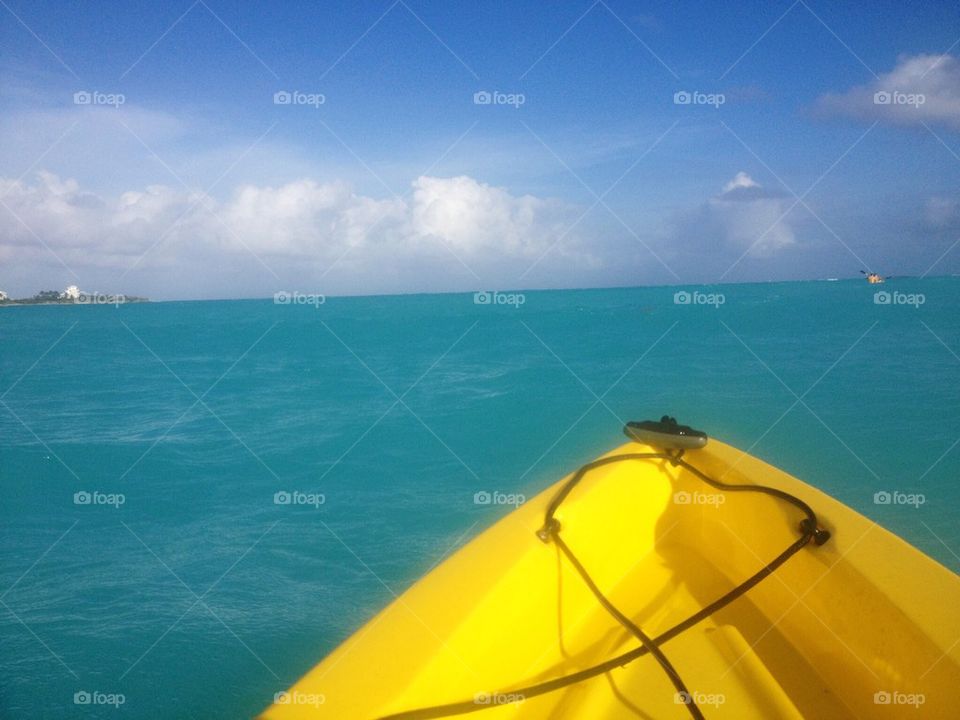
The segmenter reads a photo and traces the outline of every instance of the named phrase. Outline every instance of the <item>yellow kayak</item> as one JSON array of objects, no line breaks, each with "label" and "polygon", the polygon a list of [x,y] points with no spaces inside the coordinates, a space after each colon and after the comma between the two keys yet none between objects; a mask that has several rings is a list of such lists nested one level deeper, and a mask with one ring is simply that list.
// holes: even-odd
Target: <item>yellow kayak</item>
[{"label": "yellow kayak", "polygon": [[468,717],[476,720],[662,718],[960,718],[960,577],[883,528],[820,491],[746,453],[664,419],[659,423],[629,424],[630,441],[564,479],[504,517],[415,584],[273,702],[263,719],[327,718],[357,720]]}]

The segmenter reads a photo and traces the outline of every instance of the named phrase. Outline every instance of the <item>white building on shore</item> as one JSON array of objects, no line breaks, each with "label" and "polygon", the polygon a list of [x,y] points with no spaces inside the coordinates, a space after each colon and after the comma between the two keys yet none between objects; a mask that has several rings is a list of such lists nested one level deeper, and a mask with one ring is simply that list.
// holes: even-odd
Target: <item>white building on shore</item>
[{"label": "white building on shore", "polygon": [[0,301],[5,301],[9,299],[7,293],[1,290],[0,291]]},{"label": "white building on shore", "polygon": [[80,299],[81,292],[77,285],[71,285],[66,288],[61,294],[61,298],[66,299],[72,300],[75,302]]}]

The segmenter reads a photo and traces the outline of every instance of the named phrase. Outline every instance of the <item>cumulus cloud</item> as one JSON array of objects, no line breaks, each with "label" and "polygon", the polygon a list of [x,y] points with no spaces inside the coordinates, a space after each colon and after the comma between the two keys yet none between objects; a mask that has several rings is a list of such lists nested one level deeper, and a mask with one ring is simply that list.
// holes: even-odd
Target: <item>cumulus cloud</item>
[{"label": "cumulus cloud", "polygon": [[724,185],[721,192],[694,209],[684,213],[679,217],[671,234],[670,242],[677,249],[683,248],[704,258],[745,254],[755,257],[769,257],[794,244],[796,240],[793,228],[784,214],[790,206],[789,198],[780,193],[766,189],[742,170]]},{"label": "cumulus cloud", "polygon": [[900,55],[895,67],[867,84],[854,87],[841,94],[826,94],[817,100],[815,107],[820,114],[845,116],[869,122],[880,121],[897,125],[939,124],[960,131],[960,59],[950,55]]},{"label": "cumulus cloud", "polygon": [[707,220],[719,231],[719,240],[729,247],[746,250],[751,256],[768,256],[795,243],[795,235],[791,226],[783,216],[789,205],[784,195],[764,188],[742,171],[724,186],[722,193],[709,200],[706,211]]},{"label": "cumulus cloud", "polygon": [[[407,198],[378,199],[358,194],[343,182],[318,183],[307,178],[275,187],[243,185],[224,201],[159,185],[106,197],[84,191],[77,182],[42,171],[31,181],[0,180],[0,256],[8,267],[55,263],[54,254],[76,274],[94,267],[120,278],[132,269],[167,277],[214,280],[218,274],[230,274],[238,261],[253,257],[281,278],[288,269],[301,279],[318,281],[334,265],[351,279],[353,289],[374,292],[396,289],[383,281],[406,266],[413,278],[429,267],[452,266],[461,277],[469,270],[463,289],[476,288],[486,274],[502,276],[502,269],[512,264],[522,268],[550,247],[575,217],[572,205],[528,195],[519,196],[465,176],[447,178],[417,177]],[[555,252],[577,255],[576,241],[566,241]],[[450,289],[441,285],[431,287],[430,271],[415,289]]]},{"label": "cumulus cloud", "polygon": [[483,251],[501,252],[511,256],[526,256],[539,255],[564,229],[565,206],[559,202],[537,198],[529,195],[514,197],[503,189],[491,187],[464,176],[448,179],[421,177],[415,181],[411,217],[413,236],[443,238],[455,248],[472,256]]}]

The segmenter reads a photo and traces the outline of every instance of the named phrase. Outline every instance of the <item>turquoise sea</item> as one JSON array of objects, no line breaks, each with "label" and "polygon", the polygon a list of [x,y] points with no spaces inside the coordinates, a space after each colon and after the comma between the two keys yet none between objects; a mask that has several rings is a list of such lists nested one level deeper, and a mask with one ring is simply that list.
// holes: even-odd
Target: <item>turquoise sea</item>
[{"label": "turquoise sea", "polygon": [[[879,288],[855,281],[527,292],[518,297],[463,294],[341,298],[313,304],[267,300],[152,303],[140,305],[0,308],[0,717],[234,718],[251,716],[446,554],[510,510],[510,506],[474,503],[476,493],[533,494],[622,440],[621,422],[668,414],[745,449],[827,491],[900,535],[956,572],[960,569],[960,278],[894,279]],[[922,495],[922,504],[876,504],[879,492]]]}]

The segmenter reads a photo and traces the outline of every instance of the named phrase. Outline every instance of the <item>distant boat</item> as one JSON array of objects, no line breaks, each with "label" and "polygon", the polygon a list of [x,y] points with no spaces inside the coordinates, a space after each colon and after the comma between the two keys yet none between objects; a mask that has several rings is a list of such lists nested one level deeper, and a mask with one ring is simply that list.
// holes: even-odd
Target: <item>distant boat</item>
[{"label": "distant boat", "polygon": [[865,275],[865,276],[869,284],[882,284],[887,279],[874,272],[868,272],[861,270],[861,274]]}]

